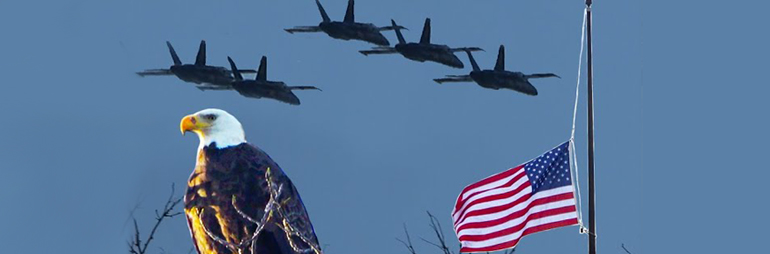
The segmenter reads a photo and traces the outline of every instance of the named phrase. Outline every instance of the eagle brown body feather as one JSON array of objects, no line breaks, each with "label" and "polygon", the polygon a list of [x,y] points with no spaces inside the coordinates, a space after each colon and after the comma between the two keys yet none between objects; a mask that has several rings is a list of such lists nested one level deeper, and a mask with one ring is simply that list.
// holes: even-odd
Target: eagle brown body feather
[{"label": "eagle brown body feather", "polygon": [[[273,214],[271,219],[254,243],[255,254],[293,254],[297,253],[292,247],[290,241],[303,250],[311,247],[296,236],[289,237],[278,225],[288,223],[314,245],[318,247],[318,242],[304,205],[295,187],[281,169],[268,155],[258,148],[246,143],[235,146],[220,149],[213,143],[200,150],[195,169],[188,182],[188,187],[185,197],[185,212],[193,241],[199,254],[229,254],[238,252],[218,242],[208,235],[209,233],[226,242],[237,245],[245,239],[251,239],[257,226],[239,214],[238,210],[258,221],[264,216],[264,209],[270,198],[265,173],[270,168],[273,184],[284,185],[277,201],[280,201],[285,217],[280,214]],[[250,243],[246,249],[253,249]],[[237,207],[233,206],[233,201]]]}]

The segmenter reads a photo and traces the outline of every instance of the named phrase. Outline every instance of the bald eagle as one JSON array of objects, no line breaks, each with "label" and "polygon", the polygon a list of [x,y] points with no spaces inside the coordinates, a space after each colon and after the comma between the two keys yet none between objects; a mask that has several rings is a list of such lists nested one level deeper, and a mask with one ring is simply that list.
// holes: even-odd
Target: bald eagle
[{"label": "bald eagle", "polygon": [[195,132],[200,140],[195,168],[188,181],[188,186],[184,199],[186,216],[193,241],[199,254],[229,254],[234,253],[271,254],[321,253],[317,238],[307,212],[296,188],[282,170],[264,151],[253,145],[246,142],[244,132],[240,123],[234,116],[222,110],[216,109],[206,109],[184,117],[179,125],[182,133]]}]

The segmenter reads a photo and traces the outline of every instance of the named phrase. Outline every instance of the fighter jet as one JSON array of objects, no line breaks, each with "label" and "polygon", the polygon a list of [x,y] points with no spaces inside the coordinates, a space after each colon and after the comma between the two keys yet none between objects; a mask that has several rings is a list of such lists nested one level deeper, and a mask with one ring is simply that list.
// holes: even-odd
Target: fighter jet
[{"label": "fighter jet", "polygon": [[284,82],[278,81],[267,81],[267,58],[263,56],[260,63],[256,78],[255,80],[244,80],[237,68],[233,60],[228,56],[228,60],[234,73],[235,79],[232,83],[232,87],[242,95],[246,97],[255,98],[269,98],[294,105],[299,105],[300,103],[299,99],[291,90],[322,90],[313,86],[287,86]]},{"label": "fighter jet", "polygon": [[[336,21],[331,21],[320,2],[315,0],[323,20],[318,26],[300,26],[284,30],[290,33],[301,32],[323,32],[336,39],[349,40],[359,40],[382,46],[388,46],[389,42],[380,31],[396,29],[396,27],[378,27],[370,23],[357,23],[354,19],[354,0],[349,0],[345,17],[342,22]],[[398,27],[404,29],[404,27]]]},{"label": "fighter jet", "polygon": [[469,75],[448,75],[444,78],[434,79],[434,81],[440,84],[446,82],[469,82],[473,81],[482,87],[497,90],[502,88],[514,90],[525,94],[535,96],[538,94],[537,89],[528,80],[532,78],[541,78],[554,77],[561,78],[557,75],[552,73],[532,74],[524,74],[520,72],[516,72],[506,71],[504,65],[504,45],[500,46],[496,64],[493,70],[481,70],[475,61],[470,51],[466,51],[473,68]]},{"label": "fighter jet", "polygon": [[[166,43],[174,63],[169,69],[151,69],[136,73],[140,76],[156,76],[173,75],[186,82],[195,83],[197,88],[201,90],[232,90],[231,83],[233,80],[232,72],[223,67],[213,66],[206,65],[206,42],[202,39],[200,45],[195,64],[182,64],[177,54],[168,40]],[[254,73],[257,71],[251,70],[241,70],[240,73]]]},{"label": "fighter jet", "polygon": [[435,44],[430,43],[431,30],[430,19],[426,18],[421,38],[419,43],[407,43],[402,34],[395,21],[391,20],[393,26],[399,41],[394,47],[376,47],[371,50],[363,50],[359,52],[365,55],[374,54],[388,54],[399,53],[408,59],[420,62],[431,61],[435,62],[456,68],[464,68],[462,61],[453,53],[459,51],[482,51],[482,49],[477,47],[451,48],[447,45]]}]

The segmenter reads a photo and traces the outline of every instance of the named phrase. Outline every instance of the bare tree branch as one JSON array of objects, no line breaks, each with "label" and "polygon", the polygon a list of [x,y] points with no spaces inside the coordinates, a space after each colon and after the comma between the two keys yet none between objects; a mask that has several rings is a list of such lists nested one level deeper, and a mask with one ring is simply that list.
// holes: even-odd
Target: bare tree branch
[{"label": "bare tree branch", "polygon": [[444,236],[442,227],[441,226],[437,219],[428,211],[427,212],[427,213],[430,219],[430,226],[433,230],[439,242],[440,243],[434,243],[423,238],[419,238],[425,242],[430,244],[442,250],[444,254],[452,254],[452,251],[447,247],[446,242],[445,236]]},{"label": "bare tree branch", "polygon": [[[288,198],[279,202],[274,202],[275,211],[279,214],[282,219],[282,223],[276,223],[277,226],[283,230],[290,245],[295,252],[304,253],[309,253],[322,254],[321,248],[304,234],[295,228],[295,226],[291,224],[290,218],[293,218],[293,214],[289,214],[284,210],[283,205],[290,199]],[[269,167],[266,171],[266,177],[269,189],[274,197],[278,198],[283,187],[283,185],[279,185],[277,189],[274,186],[270,169]],[[310,247],[306,249],[301,249],[293,240],[294,236],[298,237],[305,244]]]},{"label": "bare tree branch", "polygon": [[136,219],[132,217],[135,232],[132,240],[128,244],[130,254],[147,254],[147,250],[151,241],[152,241],[160,225],[165,218],[171,218],[181,214],[181,212],[174,212],[174,208],[182,201],[182,197],[175,198],[174,184],[171,185],[171,193],[161,212],[155,209],[156,221],[146,240],[142,241],[140,234],[140,230]]},{"label": "bare tree branch", "polygon": [[237,251],[239,248],[236,244],[232,244],[210,232],[207,228],[203,222],[203,215],[206,210],[202,208],[201,208],[200,212],[198,215],[198,220],[200,221],[200,225],[203,230],[207,235],[209,238],[222,245],[233,251]]},{"label": "bare tree branch", "polygon": [[[284,200],[280,200],[284,185],[280,184],[276,185],[273,180],[270,168],[266,168],[265,177],[270,198],[264,208],[264,214],[260,220],[256,220],[240,209],[236,203],[237,197],[233,195],[231,203],[236,212],[245,220],[254,224],[257,226],[250,238],[244,239],[237,244],[231,243],[217,236],[211,232],[201,223],[203,229],[209,238],[231,250],[237,253],[248,253],[246,252],[256,253],[256,241],[268,223],[274,223],[279,228],[284,231],[286,238],[290,246],[295,252],[302,253],[309,253],[322,254],[321,248],[314,243],[306,236],[292,225],[290,219],[292,215],[286,212],[283,207],[288,198]],[[294,241],[294,237],[298,238],[310,248],[303,249]],[[203,208],[198,216],[202,222]],[[281,218],[281,221],[272,222],[276,217]]]},{"label": "bare tree branch", "polygon": [[134,207],[129,210],[129,215],[124,222],[123,226],[121,230],[125,230],[126,226],[130,225],[129,224],[135,216],[135,212],[141,208],[142,199],[140,199],[134,206]]},{"label": "bare tree branch", "polygon": [[631,254],[632,254],[624,245],[622,242],[621,246],[626,253]]},{"label": "bare tree branch", "polygon": [[[420,238],[423,242],[427,243],[441,250],[445,254],[453,254],[454,252],[448,247],[446,237],[444,233],[443,229],[438,219],[434,216],[428,211],[427,213],[430,220],[430,224],[429,225],[438,241],[439,242],[433,242],[421,237]],[[395,239],[400,242],[409,250],[410,254],[417,254],[417,253],[413,246],[407,229],[404,224],[404,230],[407,238],[407,242],[397,238]],[[501,253],[505,254],[513,254],[516,250],[516,248],[512,248],[506,250]],[[486,252],[488,254],[491,252]]]},{"label": "bare tree branch", "polygon": [[412,243],[410,236],[406,227],[406,224],[403,225],[407,241],[405,243],[403,240],[396,238],[396,240],[400,242],[409,250],[411,254],[417,254]]}]

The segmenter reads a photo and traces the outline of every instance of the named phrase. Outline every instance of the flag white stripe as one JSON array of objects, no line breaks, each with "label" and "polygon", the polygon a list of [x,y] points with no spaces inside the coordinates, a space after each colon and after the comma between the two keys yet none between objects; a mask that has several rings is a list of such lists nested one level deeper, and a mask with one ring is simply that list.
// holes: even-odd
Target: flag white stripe
[{"label": "flag white stripe", "polygon": [[[460,223],[456,223],[460,221],[460,220],[455,221],[455,229],[456,229],[465,224],[475,222],[491,221],[508,215],[523,209],[529,205],[532,202],[538,199],[550,196],[558,195],[572,192],[572,186],[568,185],[562,187],[541,191],[534,194],[529,199],[510,208],[496,213],[484,214],[476,215],[467,217]],[[518,193],[511,198],[499,200],[495,200],[475,205],[466,212],[500,206],[508,204],[514,201],[519,197],[531,193],[531,187],[528,187]]]},{"label": "flag white stripe", "polygon": [[570,212],[541,218],[535,220],[531,220],[526,223],[525,227],[518,231],[514,233],[507,235],[482,241],[461,241],[462,246],[468,248],[481,248],[488,247],[516,240],[521,238],[523,232],[527,229],[545,224],[573,219],[577,218],[576,212]]},{"label": "flag white stripe", "polygon": [[568,199],[534,206],[526,212],[523,216],[507,221],[503,223],[488,227],[478,228],[467,228],[460,231],[456,234],[463,236],[470,235],[484,235],[493,233],[507,229],[519,225],[525,221],[529,215],[553,209],[571,206],[575,205],[574,199]]},{"label": "flag white stripe", "polygon": [[525,172],[524,167],[521,167],[520,169],[516,171],[517,172],[510,176],[490,183],[480,186],[462,193],[461,195],[461,199],[459,200],[464,200],[468,198],[468,196],[469,196],[475,193],[491,189],[496,188],[506,183],[517,176]]},{"label": "flag white stripe", "polygon": [[[492,200],[485,202],[476,204],[469,208],[468,210],[461,214],[459,218],[454,221],[455,229],[461,222],[465,223],[468,220],[470,212],[501,206],[513,203],[514,202],[524,196],[530,194],[532,190],[531,186],[528,186],[523,189],[509,198],[497,200]],[[473,215],[471,217],[480,216],[478,215]],[[513,207],[508,209],[509,210],[518,206]]]},{"label": "flag white stripe", "polygon": [[[493,189],[491,189],[472,197],[466,201],[464,205],[458,210],[453,213],[453,219],[457,221],[461,220],[464,215],[471,211],[480,209],[476,207],[483,207],[483,204],[490,203],[488,202],[474,204],[473,207],[468,208],[472,202],[482,198],[494,195],[511,192],[515,190],[521,186],[529,181],[527,176],[523,176],[518,180],[508,187]],[[514,197],[520,197],[525,194],[521,193],[531,193],[531,187],[528,187],[518,193],[516,193],[513,197],[502,200],[494,200],[497,201],[502,201],[506,200],[511,202],[515,200]],[[459,213],[464,209],[468,209],[463,212]]]},{"label": "flag white stripe", "polygon": [[[577,210],[574,187],[568,176],[572,176],[570,167],[571,143],[567,142],[520,166],[515,167],[465,187],[458,197],[451,214],[455,232],[462,244],[461,252],[481,252],[494,251],[514,247],[523,236],[542,231],[578,224],[580,217]],[[528,179],[537,175],[538,178]],[[542,185],[543,189],[536,189]]]}]

